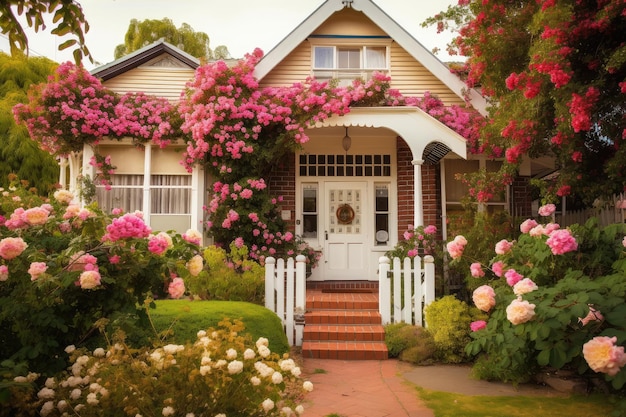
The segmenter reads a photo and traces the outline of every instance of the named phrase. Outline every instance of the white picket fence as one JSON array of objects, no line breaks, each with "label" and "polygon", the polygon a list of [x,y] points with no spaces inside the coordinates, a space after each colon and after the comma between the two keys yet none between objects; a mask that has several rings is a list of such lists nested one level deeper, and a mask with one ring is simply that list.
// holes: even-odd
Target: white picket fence
[{"label": "white picket fence", "polygon": [[384,256],[379,259],[379,310],[384,324],[403,322],[426,327],[423,311],[425,307],[435,300],[435,272],[434,257],[427,255],[422,258],[418,256],[413,259],[407,257],[402,261],[397,257],[393,259],[393,269],[390,259]]},{"label": "white picket fence", "polygon": [[301,346],[304,327],[304,314],[306,310],[306,257],[298,254],[295,261],[292,257],[286,260],[269,257],[265,259],[265,306],[276,313],[282,321],[290,346]]}]

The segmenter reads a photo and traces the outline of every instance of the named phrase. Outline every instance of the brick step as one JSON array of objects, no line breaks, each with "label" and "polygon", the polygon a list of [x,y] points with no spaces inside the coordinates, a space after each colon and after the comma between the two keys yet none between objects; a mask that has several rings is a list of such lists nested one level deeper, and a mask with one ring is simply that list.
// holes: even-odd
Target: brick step
[{"label": "brick step", "polygon": [[378,310],[344,310],[339,309],[335,310],[315,310],[305,313],[305,321],[306,325],[324,324],[331,325],[345,325],[350,324],[361,325],[376,324],[380,325],[382,323],[382,319]]},{"label": "brick step", "polygon": [[336,309],[359,310],[378,310],[379,302],[377,293],[330,293],[312,292],[311,296],[307,294],[306,303],[306,310],[325,309],[336,310]]},{"label": "brick step", "polygon": [[305,340],[314,341],[384,341],[384,329],[382,325],[325,325],[327,324],[315,325],[305,325],[303,339]]},{"label": "brick step", "polygon": [[302,357],[307,358],[332,359],[347,360],[383,360],[388,359],[388,349],[384,342],[343,342],[339,341],[335,342],[323,341],[304,341],[302,347]]}]

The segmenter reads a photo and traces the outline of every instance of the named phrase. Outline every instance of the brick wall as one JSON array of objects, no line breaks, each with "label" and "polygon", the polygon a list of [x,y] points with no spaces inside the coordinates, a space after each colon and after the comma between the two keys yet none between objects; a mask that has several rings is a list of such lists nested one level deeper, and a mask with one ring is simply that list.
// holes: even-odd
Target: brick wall
[{"label": "brick wall", "polygon": [[285,157],[281,163],[273,167],[272,171],[268,180],[268,187],[271,193],[274,195],[283,197],[283,201],[279,204],[282,210],[289,210],[291,214],[290,216],[291,220],[286,221],[288,230],[295,233],[295,209],[296,203],[295,198],[296,186],[295,155],[292,154]]},{"label": "brick wall", "polygon": [[[413,157],[409,148],[403,139],[397,138],[397,163],[398,185],[398,240],[403,239],[403,234],[407,229],[408,225],[413,225],[414,213],[414,167],[412,163]],[[439,182],[439,165],[429,165],[423,164],[422,169],[423,207],[424,225],[436,225],[439,231],[441,229],[441,196]]]}]

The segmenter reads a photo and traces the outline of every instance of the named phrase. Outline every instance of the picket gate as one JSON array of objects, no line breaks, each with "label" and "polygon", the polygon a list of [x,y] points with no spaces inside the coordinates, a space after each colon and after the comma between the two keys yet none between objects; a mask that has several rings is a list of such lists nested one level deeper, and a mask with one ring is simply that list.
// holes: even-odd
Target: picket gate
[{"label": "picket gate", "polygon": [[393,259],[393,265],[388,257],[384,256],[379,258],[379,309],[383,324],[403,322],[426,327],[423,311],[425,307],[435,300],[435,271],[434,258],[429,255],[422,257],[417,256],[412,259],[407,257],[402,261],[397,257]]}]

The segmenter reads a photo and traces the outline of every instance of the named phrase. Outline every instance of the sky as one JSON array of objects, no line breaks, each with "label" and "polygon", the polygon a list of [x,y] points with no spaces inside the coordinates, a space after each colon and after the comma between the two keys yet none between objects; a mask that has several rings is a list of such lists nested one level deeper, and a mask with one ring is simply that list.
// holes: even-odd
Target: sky
[{"label": "sky", "polygon": [[[196,31],[205,33],[209,36],[211,49],[224,44],[234,58],[239,58],[258,47],[267,53],[322,4],[323,0],[115,0],[79,0],[90,27],[86,37],[86,43],[97,63],[83,62],[88,70],[113,61],[114,50],[117,45],[124,43],[124,36],[132,19],[141,20],[170,18],[177,28],[186,22]],[[421,23],[427,18],[445,9],[457,0],[374,0],[374,2],[429,50],[438,47],[443,51],[436,56],[446,61],[445,46],[452,37],[448,34],[437,34],[435,27],[422,28]],[[57,51],[57,45],[65,40],[49,33],[52,26],[50,16],[45,20],[49,26],[45,31],[36,33],[31,30],[27,31],[31,56],[45,56],[57,62],[73,61],[71,51]],[[9,45],[5,35],[0,35],[0,50],[9,53]]]}]

